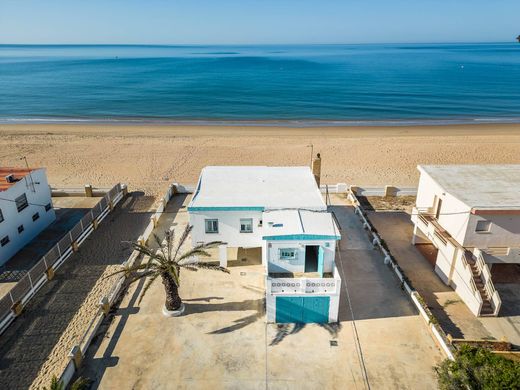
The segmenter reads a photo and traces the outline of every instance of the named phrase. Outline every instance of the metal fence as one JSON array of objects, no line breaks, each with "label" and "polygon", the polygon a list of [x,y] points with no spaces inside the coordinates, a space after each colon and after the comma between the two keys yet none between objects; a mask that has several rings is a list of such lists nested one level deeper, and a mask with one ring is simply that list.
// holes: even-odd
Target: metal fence
[{"label": "metal fence", "polygon": [[114,206],[122,197],[123,186],[118,182],[105,196],[52,248],[20,279],[4,297],[0,299],[0,333],[4,331],[16,316],[15,310],[17,305],[25,305],[47,279],[47,273],[49,269],[56,270],[70,255],[73,251],[72,246],[74,242],[78,245],[82,243],[94,228],[93,223],[94,220],[100,221],[110,210],[110,205]]}]

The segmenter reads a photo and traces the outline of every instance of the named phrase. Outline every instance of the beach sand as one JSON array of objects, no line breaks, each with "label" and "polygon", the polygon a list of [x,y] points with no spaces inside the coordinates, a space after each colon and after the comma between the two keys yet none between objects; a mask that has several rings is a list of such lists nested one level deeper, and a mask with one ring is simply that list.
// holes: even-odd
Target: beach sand
[{"label": "beach sand", "polygon": [[399,186],[415,186],[418,180],[417,164],[506,163],[520,163],[520,124],[466,125],[407,127],[340,127],[306,128],[238,126],[96,125],[21,124],[17,125],[0,125],[0,166],[21,166],[20,156],[26,156],[30,165],[46,167],[51,186],[76,186],[91,183],[97,186],[110,186],[117,182],[128,183],[130,190],[141,190],[151,195],[162,194],[172,181],[188,184],[196,183],[201,168],[207,165],[309,165],[312,143],[315,153],[320,151],[322,158],[322,183],[334,184],[340,182],[364,186],[382,186],[387,184]]}]

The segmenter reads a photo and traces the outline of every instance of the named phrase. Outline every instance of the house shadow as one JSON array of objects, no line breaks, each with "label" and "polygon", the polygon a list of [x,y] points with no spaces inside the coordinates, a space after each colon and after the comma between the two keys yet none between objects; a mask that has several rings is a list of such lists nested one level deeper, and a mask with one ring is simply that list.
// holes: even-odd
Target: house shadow
[{"label": "house shadow", "polygon": [[[309,324],[303,323],[286,323],[284,324],[276,324],[277,331],[271,342],[268,346],[275,346],[279,344],[286,338],[290,336],[298,333],[305,328]],[[342,328],[342,324],[338,322],[339,323],[330,323],[312,324],[310,325],[318,326],[326,330],[332,338],[332,339],[336,339],[338,334]]]},{"label": "house shadow", "polygon": [[207,303],[195,303],[198,302],[210,302],[216,300],[222,300],[222,297],[204,297],[206,298],[187,299],[183,300],[185,307],[185,311],[183,315],[187,316],[200,313],[228,311],[237,312],[254,311],[254,313],[245,316],[233,321],[233,323],[228,326],[209,332],[209,334],[226,334],[243,328],[257,321],[263,317],[265,313],[264,306],[265,308],[264,298],[237,302]]}]

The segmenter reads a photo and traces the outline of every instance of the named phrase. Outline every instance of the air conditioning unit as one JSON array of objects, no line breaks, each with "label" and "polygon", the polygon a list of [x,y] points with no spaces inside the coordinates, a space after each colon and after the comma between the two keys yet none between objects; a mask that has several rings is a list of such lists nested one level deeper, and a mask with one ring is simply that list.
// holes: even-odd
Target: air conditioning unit
[{"label": "air conditioning unit", "polygon": [[5,179],[7,183],[14,183],[16,181],[15,178],[14,174],[10,174],[6,176],[5,175]]}]

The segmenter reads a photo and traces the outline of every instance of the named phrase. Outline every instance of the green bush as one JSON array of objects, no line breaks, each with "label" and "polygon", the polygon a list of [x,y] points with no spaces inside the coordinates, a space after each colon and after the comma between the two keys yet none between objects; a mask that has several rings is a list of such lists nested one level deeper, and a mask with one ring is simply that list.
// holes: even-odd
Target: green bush
[{"label": "green bush", "polygon": [[457,353],[454,361],[447,359],[435,368],[440,389],[445,390],[472,389],[516,389],[520,388],[520,363],[506,359],[482,348],[466,345],[462,345]]}]

